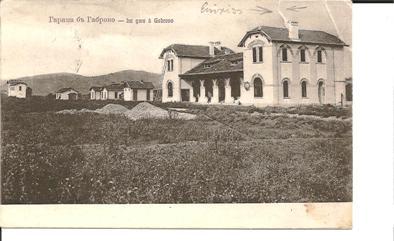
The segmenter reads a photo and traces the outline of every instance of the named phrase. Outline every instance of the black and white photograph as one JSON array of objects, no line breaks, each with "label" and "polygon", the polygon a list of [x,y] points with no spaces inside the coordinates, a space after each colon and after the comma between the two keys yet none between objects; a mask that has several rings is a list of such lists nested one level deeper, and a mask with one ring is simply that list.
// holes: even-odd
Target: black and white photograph
[{"label": "black and white photograph", "polygon": [[[352,69],[352,3],[346,0],[328,1],[263,0],[229,1],[188,0],[184,1],[100,1],[86,0],[75,1],[21,0],[1,3],[1,202],[3,206],[47,204],[202,204],[301,204],[306,213],[314,213],[314,204],[348,204],[350,208],[353,200],[352,123],[353,80]],[[350,211],[345,213],[347,222],[340,220],[337,228],[352,228]],[[328,213],[319,220],[336,216]]]}]

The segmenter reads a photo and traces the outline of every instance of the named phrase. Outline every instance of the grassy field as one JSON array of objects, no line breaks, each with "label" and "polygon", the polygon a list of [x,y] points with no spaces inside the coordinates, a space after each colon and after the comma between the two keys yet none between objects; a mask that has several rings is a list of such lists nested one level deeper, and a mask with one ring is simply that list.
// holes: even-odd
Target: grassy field
[{"label": "grassy field", "polygon": [[[196,120],[160,120],[148,119],[133,121],[118,115],[102,115],[94,113],[85,113],[70,115],[61,115],[54,112],[63,109],[96,109],[109,103],[98,101],[81,101],[69,102],[40,99],[28,101],[2,98],[2,154],[1,159],[2,203],[168,203],[293,202],[352,201],[352,121],[340,119],[351,117],[351,109],[343,109],[330,106],[316,106],[287,108],[269,107],[258,109],[251,107],[223,107],[197,106],[180,103],[173,104],[154,103],[163,108],[172,107],[187,108],[198,116]],[[286,114],[313,115],[323,117],[335,116],[335,119],[292,117]],[[135,103],[116,102],[131,108]]]}]

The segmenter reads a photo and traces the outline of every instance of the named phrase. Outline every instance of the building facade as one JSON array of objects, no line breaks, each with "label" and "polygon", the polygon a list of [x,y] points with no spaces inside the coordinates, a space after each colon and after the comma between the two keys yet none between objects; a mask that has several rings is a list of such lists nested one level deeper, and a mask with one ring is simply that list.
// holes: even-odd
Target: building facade
[{"label": "building facade", "polygon": [[72,88],[62,88],[57,91],[56,90],[55,96],[56,94],[56,100],[78,100],[79,96],[79,92]]},{"label": "building facade", "polygon": [[113,83],[113,84],[105,86],[102,89],[102,94],[101,99],[104,100],[123,100],[124,92],[124,88],[123,84],[119,84]]},{"label": "building facade", "polygon": [[346,44],[336,36],[320,31],[298,29],[298,23],[289,21],[287,28],[260,26],[247,32],[238,45],[242,50],[239,54],[225,48],[220,48],[218,43],[213,43],[209,46],[172,45],[164,49],[159,57],[163,60],[164,69],[162,86],[163,90],[162,102],[185,101],[207,104],[236,104],[262,106],[271,105],[326,104],[346,104],[348,99],[346,88],[348,83],[344,75],[344,48]]},{"label": "building facade", "polygon": [[154,87],[152,83],[150,82],[145,82],[141,80],[142,81],[128,81],[124,82],[124,100],[127,101],[153,101],[153,91]]},{"label": "building facade", "polygon": [[153,101],[153,93],[154,85],[150,82],[146,82],[141,80],[139,81],[124,81],[121,83],[114,83],[110,85],[104,86],[102,87],[94,86],[90,88],[90,100],[113,100],[136,101]]},{"label": "building facade", "polygon": [[32,93],[32,89],[29,87],[28,87],[26,83],[19,81],[9,81],[7,82],[8,86],[7,93],[9,97],[24,98],[30,97]]},{"label": "building facade", "polygon": [[98,87],[95,86],[91,87],[89,91],[90,91],[90,99],[93,100],[101,100],[102,98],[102,92],[103,88],[102,87]]}]

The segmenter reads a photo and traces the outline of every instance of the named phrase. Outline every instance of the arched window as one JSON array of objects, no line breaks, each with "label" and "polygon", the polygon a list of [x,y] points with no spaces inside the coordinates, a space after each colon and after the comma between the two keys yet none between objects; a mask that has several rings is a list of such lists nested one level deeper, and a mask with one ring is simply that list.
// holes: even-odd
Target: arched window
[{"label": "arched window", "polygon": [[300,63],[308,63],[309,61],[309,51],[307,47],[303,45],[298,48],[299,59]]},{"label": "arched window", "polygon": [[263,97],[263,86],[261,78],[258,77],[254,79],[254,97]]},{"label": "arched window", "polygon": [[289,96],[289,91],[288,80],[284,80],[283,83],[283,96],[284,98],[288,98]]},{"label": "arched window", "polygon": [[168,92],[168,97],[173,97],[173,86],[172,82],[168,82],[167,86]]},{"label": "arched window", "polygon": [[285,44],[283,45],[281,45],[279,49],[278,56],[281,62],[291,62],[292,60],[293,53],[291,47]]},{"label": "arched window", "polygon": [[302,81],[301,83],[302,97],[302,98],[306,98],[307,96],[307,83],[306,81]]},{"label": "arched window", "polygon": [[326,54],[325,49],[321,47],[317,47],[316,50],[315,54],[316,56],[316,62],[319,63],[326,63]]}]

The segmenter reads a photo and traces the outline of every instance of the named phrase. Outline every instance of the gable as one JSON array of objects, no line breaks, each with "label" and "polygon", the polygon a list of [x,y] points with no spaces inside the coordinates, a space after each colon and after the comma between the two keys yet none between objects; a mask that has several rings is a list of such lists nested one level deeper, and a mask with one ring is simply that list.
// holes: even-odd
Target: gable
[{"label": "gable", "polygon": [[338,37],[323,31],[313,30],[305,30],[299,29],[299,40],[293,40],[289,38],[289,32],[287,28],[283,28],[264,26],[259,26],[247,32],[238,45],[238,47],[244,47],[246,41],[251,35],[256,34],[261,34],[267,36],[267,39],[274,42],[288,42],[305,43],[312,44],[327,45],[346,46],[346,44],[340,39]]}]

